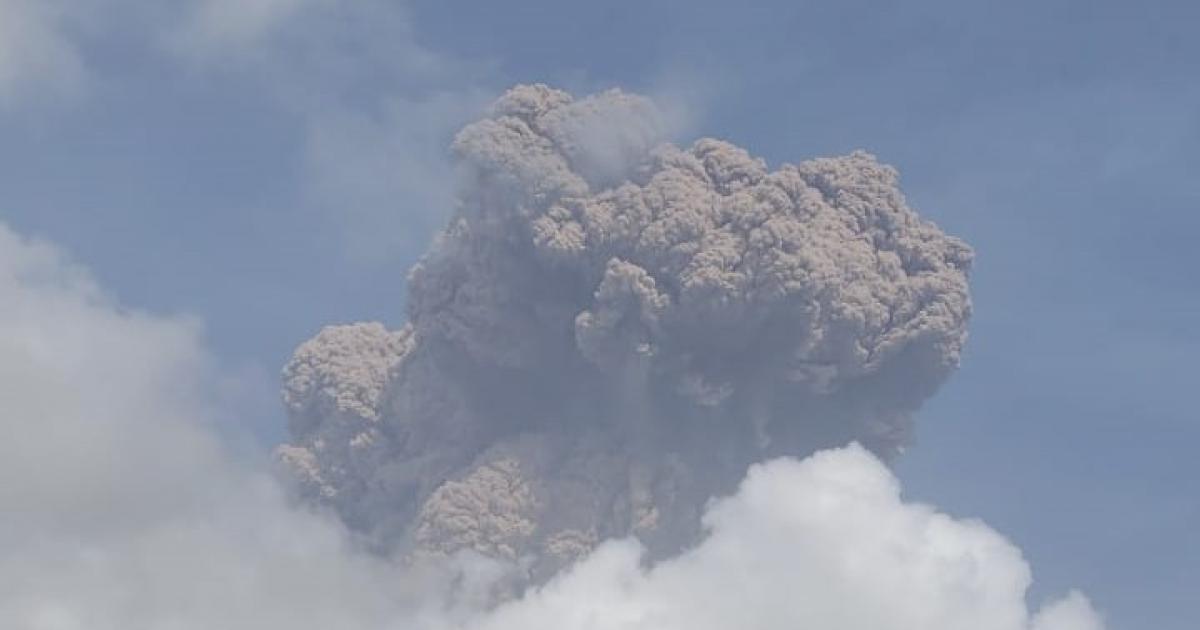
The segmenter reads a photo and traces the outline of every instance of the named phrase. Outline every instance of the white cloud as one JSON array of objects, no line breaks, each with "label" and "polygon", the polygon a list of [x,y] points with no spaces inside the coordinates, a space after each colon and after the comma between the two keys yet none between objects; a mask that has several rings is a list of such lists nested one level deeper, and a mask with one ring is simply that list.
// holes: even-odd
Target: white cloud
[{"label": "white cloud", "polygon": [[[209,368],[196,340],[196,325],[184,320],[168,320],[120,310],[100,291],[83,270],[68,263],[50,245],[22,240],[0,226],[0,395],[6,439],[0,441],[0,477],[19,482],[0,484],[0,500],[12,518],[5,518],[0,528],[11,534],[84,527],[106,529],[112,516],[126,525],[141,512],[176,500],[178,486],[186,486],[193,468],[212,457],[212,440],[187,421],[196,413],[195,377]],[[142,475],[145,461],[158,467],[153,476]]]},{"label": "white cloud", "polygon": [[178,40],[177,46],[194,54],[215,54],[257,43],[289,18],[309,6],[316,4],[325,4],[324,0],[201,0],[190,3],[181,24],[181,29],[173,34]]},{"label": "white cloud", "polygon": [[472,628],[476,630],[607,628],[896,630],[973,628],[979,630],[1097,630],[1102,624],[1083,596],[1073,594],[1030,617],[1023,599],[1031,575],[1018,550],[979,521],[957,520],[900,499],[898,483],[882,464],[858,447],[823,453],[802,462],[781,460],[754,467],[736,496],[713,503],[705,520],[712,534],[696,548],[652,568],[642,567],[636,543],[612,541],[542,589],[491,612],[478,603],[497,566],[480,561],[439,572],[420,571],[354,551],[336,522],[289,505],[271,478],[229,455],[212,426],[214,365],[205,353],[195,322],[129,311],[116,303],[51,245],[28,241],[0,226],[0,431],[0,507],[0,627],[19,630],[260,629]]},{"label": "white cloud", "polygon": [[43,93],[68,93],[76,89],[84,78],[83,63],[75,44],[66,33],[67,15],[66,7],[58,0],[0,0],[0,106],[34,94]]},{"label": "white cloud", "polygon": [[608,543],[575,569],[540,591],[485,618],[477,628],[484,630],[555,628],[561,630],[590,628],[720,630],[729,628],[859,630],[929,630],[971,628],[978,630],[1097,630],[1103,625],[1082,595],[1073,594],[1030,618],[1023,598],[1031,575],[1018,549],[979,521],[955,520],[927,506],[901,502],[898,483],[886,468],[864,449],[855,447],[824,452],[803,461],[780,460],[753,467],[738,493],[711,506],[705,518],[711,535],[695,549],[648,570],[640,567],[638,546],[629,542]]},{"label": "white cloud", "polygon": [[318,515],[290,507],[272,478],[229,456],[215,431],[213,394],[220,386],[193,321],[147,315],[122,308],[52,246],[23,239],[0,225],[0,431],[0,512],[0,627],[13,630],[196,628],[382,628],[390,619],[410,619],[420,611],[410,595],[424,576],[352,551],[339,525]]}]

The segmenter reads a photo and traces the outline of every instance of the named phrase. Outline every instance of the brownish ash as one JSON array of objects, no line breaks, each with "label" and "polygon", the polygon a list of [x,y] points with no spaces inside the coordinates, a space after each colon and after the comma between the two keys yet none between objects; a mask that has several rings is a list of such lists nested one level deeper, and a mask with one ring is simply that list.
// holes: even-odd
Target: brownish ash
[{"label": "brownish ash", "polygon": [[700,516],[708,498],[730,492],[752,462],[859,441],[886,458],[905,445],[913,412],[957,366],[971,309],[967,286],[972,249],[916,215],[900,193],[896,171],[862,152],[768,169],[763,161],[726,142],[704,138],[683,149],[663,141],[664,117],[648,99],[614,90],[578,100],[563,92],[537,85],[514,87],[493,105],[488,115],[459,132],[453,147],[461,178],[454,217],[408,276],[408,323],[396,331],[375,323],[328,327],[300,346],[283,372],[290,438],[277,455],[306,498],[333,507],[344,521],[377,549],[405,554],[444,554],[468,548],[493,557],[521,561],[538,580],[609,538],[636,535],[657,558],[692,543],[702,531]]}]

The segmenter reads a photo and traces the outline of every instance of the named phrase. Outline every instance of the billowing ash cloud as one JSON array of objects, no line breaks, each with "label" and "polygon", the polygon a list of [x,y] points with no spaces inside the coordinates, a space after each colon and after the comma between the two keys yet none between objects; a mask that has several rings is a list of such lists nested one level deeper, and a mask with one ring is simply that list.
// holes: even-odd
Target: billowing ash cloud
[{"label": "billowing ash cloud", "polygon": [[886,458],[899,450],[909,432],[910,416],[957,365],[970,312],[967,277],[972,251],[916,215],[899,191],[897,172],[864,152],[768,169],[763,161],[726,142],[703,138],[685,149],[663,142],[663,120],[651,101],[615,90],[578,100],[545,86],[519,86],[500,98],[485,118],[461,130],[453,146],[462,182],[456,215],[408,278],[409,324],[395,332],[375,323],[330,327],[300,347],[284,372],[292,438],[279,455],[309,495],[335,507],[346,523],[382,548],[437,555],[469,547],[495,557],[530,560],[543,577],[611,537],[637,535],[657,558],[695,540],[706,500],[732,491],[750,463],[859,441]]},{"label": "billowing ash cloud", "polygon": [[[1104,630],[1102,621],[1083,596],[1074,592],[1031,613],[1024,600],[1031,574],[1018,549],[985,525],[901,500],[898,482],[878,460],[856,446],[819,453],[801,462],[787,457],[751,467],[744,482],[702,511],[703,540],[677,555],[648,564],[636,539],[609,540],[545,583],[496,606],[491,594],[504,587],[508,565],[467,551],[410,563],[363,551],[336,521],[288,501],[270,476],[232,454],[218,428],[220,379],[193,322],[137,312],[118,304],[54,247],[18,237],[0,224],[0,431],[0,506],[0,628],[20,630],[392,630],[694,630],[822,628],[828,630]],[[506,455],[461,468],[423,502],[421,525],[413,535],[431,546],[470,545],[497,556],[530,550],[549,517],[538,511],[548,489],[563,492],[569,478],[536,477],[527,462],[573,470],[544,438],[493,440]],[[325,417],[327,444],[350,453],[370,452],[362,440],[389,440],[386,427],[396,370],[411,369],[423,341],[364,325],[328,334],[299,353],[288,400],[296,414]],[[367,471],[407,465],[403,460],[355,461],[356,469],[329,468],[320,455],[312,463],[338,497]],[[541,537],[560,551],[591,546],[590,537]],[[325,392],[321,396],[296,397],[309,389]],[[355,378],[329,379],[338,370]]]}]

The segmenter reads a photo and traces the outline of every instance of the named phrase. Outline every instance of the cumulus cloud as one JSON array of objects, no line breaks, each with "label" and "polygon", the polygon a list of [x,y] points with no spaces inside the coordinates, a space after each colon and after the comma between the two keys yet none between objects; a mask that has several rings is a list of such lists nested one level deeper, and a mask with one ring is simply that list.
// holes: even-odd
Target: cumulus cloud
[{"label": "cumulus cloud", "polygon": [[[541,85],[515,87],[494,103],[486,117],[462,129],[453,144],[459,180],[457,213],[409,277],[409,319],[383,370],[361,371],[384,352],[378,341],[362,342],[362,326],[328,328],[306,345],[284,372],[294,432],[280,454],[306,493],[337,509],[349,525],[385,549],[468,548],[530,558],[533,576],[546,577],[602,540],[636,534],[658,558],[697,539],[704,502],[732,490],[750,463],[860,441],[886,459],[903,447],[914,411],[957,366],[970,312],[967,281],[972,251],[916,215],[899,191],[896,171],[862,152],[768,169],[763,161],[726,142],[705,138],[683,148],[665,142],[666,123],[653,101],[617,89],[580,99]],[[375,407],[352,416],[327,410],[330,390],[372,391]],[[529,500],[485,500],[497,488],[520,488]],[[343,348],[357,348],[361,359],[346,359]],[[339,348],[327,356],[312,348]]]},{"label": "cumulus cloud", "polygon": [[[275,481],[251,463],[232,457],[217,430],[216,366],[202,346],[197,325],[186,319],[157,317],[123,308],[53,246],[19,237],[0,224],[0,425],[6,438],[0,442],[0,496],[0,627],[17,630],[199,628],[386,628],[400,619],[419,620],[427,586],[439,597],[438,623],[448,623],[454,602],[470,602],[470,583],[449,584],[453,571],[424,571],[355,552],[340,523],[289,504]],[[487,563],[473,564],[469,575],[487,578]]]},{"label": "cumulus cloud", "polygon": [[577,628],[724,630],[729,628],[784,629],[888,630],[975,628],[990,630],[1037,630],[1100,629],[1103,624],[1086,599],[1076,592],[1030,616],[1023,599],[1031,574],[1018,549],[978,521],[956,520],[924,505],[902,502],[896,480],[879,461],[859,446],[823,452],[801,462],[786,458],[753,467],[736,494],[712,504],[703,517],[708,536],[698,547],[647,569],[638,543],[629,540],[605,544],[572,569],[520,600],[501,607],[473,627],[481,630]]}]

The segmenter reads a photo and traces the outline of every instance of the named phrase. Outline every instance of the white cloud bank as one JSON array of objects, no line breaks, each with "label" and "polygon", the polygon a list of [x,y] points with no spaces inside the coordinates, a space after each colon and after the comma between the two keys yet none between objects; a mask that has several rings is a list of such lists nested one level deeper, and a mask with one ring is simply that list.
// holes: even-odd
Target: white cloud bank
[{"label": "white cloud bank", "polygon": [[1023,599],[1031,574],[1018,549],[980,521],[957,520],[923,505],[902,503],[897,481],[881,463],[860,446],[819,453],[803,461],[782,459],[753,467],[736,495],[713,503],[704,519],[711,533],[698,547],[648,570],[639,567],[637,546],[629,542],[614,542],[600,548],[580,566],[537,593],[497,611],[479,626],[483,629],[594,628],[720,630],[734,628],[860,630],[894,630],[971,628],[975,630],[1057,630],[1102,628],[1101,621],[1082,595],[1073,593],[1030,618]]},{"label": "white cloud bank", "polygon": [[384,562],[350,552],[339,526],[318,516],[289,507],[273,480],[229,456],[213,428],[213,410],[207,400],[216,376],[192,321],[155,317],[123,309],[50,245],[23,240],[0,225],[0,452],[0,627],[8,630],[246,628],[380,628],[413,612],[405,592],[414,582],[410,575]]},{"label": "white cloud bank", "polygon": [[710,533],[699,546],[649,569],[641,564],[637,543],[617,540],[603,545],[568,572],[498,609],[480,606],[480,586],[495,576],[496,566],[480,560],[449,571],[420,570],[355,551],[337,522],[290,505],[271,479],[230,455],[212,425],[211,385],[216,374],[193,322],[128,311],[105,295],[86,274],[50,245],[25,240],[0,225],[0,492],[0,627],[17,630],[362,629],[406,628],[494,630],[804,628],[827,630],[1099,630],[1103,624],[1082,595],[1073,594],[1030,615],[1023,598],[1031,574],[1017,549],[981,522],[958,520],[900,499],[898,484],[884,466],[858,446],[822,453],[801,462],[784,459],[754,467],[736,495],[713,503],[704,519]]}]

